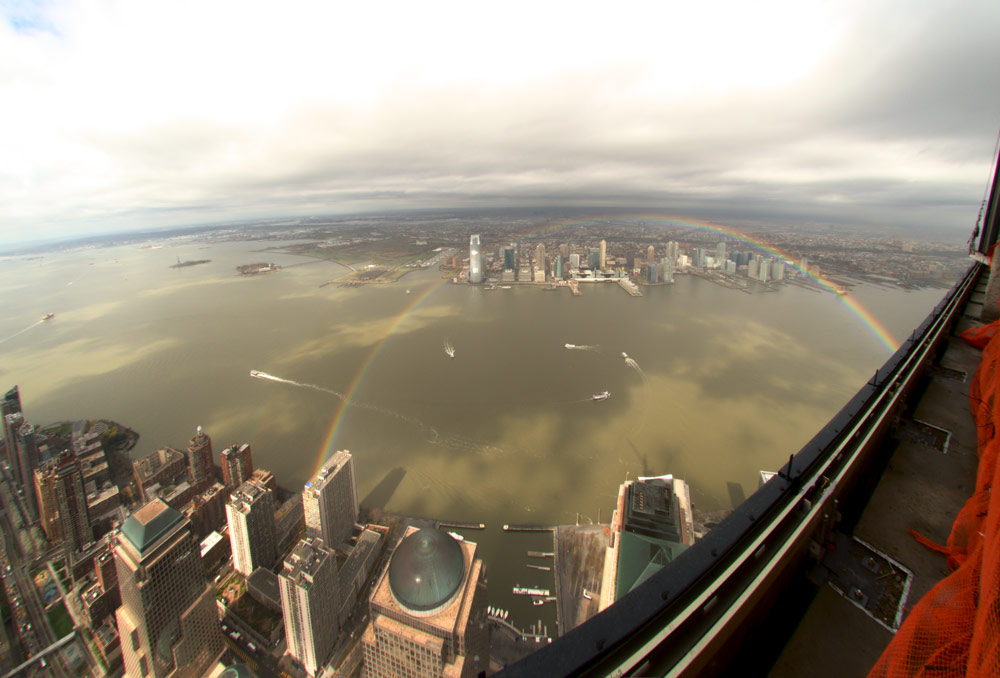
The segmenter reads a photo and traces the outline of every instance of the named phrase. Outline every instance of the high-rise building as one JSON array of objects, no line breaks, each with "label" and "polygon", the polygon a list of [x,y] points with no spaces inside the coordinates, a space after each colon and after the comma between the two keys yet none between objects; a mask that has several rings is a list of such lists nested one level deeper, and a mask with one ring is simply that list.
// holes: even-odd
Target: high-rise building
[{"label": "high-rise building", "polygon": [[758,262],[758,280],[763,283],[767,282],[769,278],[770,264],[769,258],[761,256]]},{"label": "high-rise building", "polygon": [[131,678],[194,678],[202,675],[221,654],[222,642],[213,587],[207,582],[199,553],[199,544],[193,537],[183,516],[160,499],[155,499],[138,510],[123,523],[114,547],[118,582],[122,603],[115,613],[126,674]]},{"label": "high-rise building", "polygon": [[674,269],[675,267],[674,260],[668,256],[664,258],[662,263],[663,269],[663,282],[668,283],[674,283]]},{"label": "high-rise building", "polygon": [[480,243],[480,237],[477,233],[470,236],[470,267],[469,282],[477,284],[483,282],[482,257]]},{"label": "high-rise building", "polygon": [[272,568],[276,557],[275,505],[271,491],[260,483],[251,480],[242,484],[231,496],[226,505],[226,512],[232,551],[233,568],[248,577],[257,567]]},{"label": "high-rise building", "polygon": [[325,544],[332,548],[349,539],[358,517],[358,503],[353,458],[349,451],[342,450],[334,453],[312,480],[306,483],[302,496],[307,537],[320,537]]},{"label": "high-rise building", "polygon": [[684,550],[694,543],[694,524],[689,489],[685,482],[670,475],[656,477],[640,477],[634,481],[627,481],[620,486],[617,504],[610,526],[610,541],[606,553],[599,609],[606,608],[675,558]]},{"label": "high-rise building", "polygon": [[557,255],[554,260],[553,267],[553,277],[556,279],[562,279],[564,275],[563,268],[563,264],[564,260],[562,255]]},{"label": "high-rise building", "polygon": [[484,674],[488,667],[488,639],[486,623],[486,571],[483,562],[476,558],[476,544],[467,540],[460,542],[440,530],[409,527],[375,586],[369,600],[371,617],[362,637],[365,670],[371,678],[398,676],[429,678],[443,676],[469,678]]},{"label": "high-rise building", "polygon": [[33,470],[34,482],[34,489],[39,509],[39,518],[40,526],[50,543],[56,544],[62,540],[59,521],[59,511],[57,507],[55,496],[55,468],[57,461],[49,460]]},{"label": "high-rise building", "polygon": [[543,243],[539,243],[535,248],[534,257],[534,271],[541,271],[544,275],[546,264],[546,251]]},{"label": "high-rise building", "polygon": [[559,245],[559,253],[561,257],[562,255],[563,260],[567,260],[569,256],[570,251],[570,247],[568,243],[564,243]]},{"label": "high-rise building", "polygon": [[224,485],[231,488],[238,487],[251,478],[253,471],[252,452],[249,444],[245,443],[238,446],[234,444],[220,452],[223,481]]},{"label": "high-rise building", "polygon": [[773,280],[780,281],[784,279],[785,271],[785,262],[779,259],[773,259],[771,265],[771,277]]},{"label": "high-rise building", "polygon": [[334,647],[339,632],[337,567],[335,554],[320,539],[306,538],[298,543],[285,561],[279,579],[280,595],[288,653],[303,666],[310,676],[315,676],[319,673]]},{"label": "high-rise building", "polygon": [[79,463],[73,455],[67,452],[62,454],[51,472],[54,476],[52,492],[58,515],[59,529],[66,554],[81,550],[87,545],[93,542],[93,535],[90,524],[82,473]]},{"label": "high-rise building", "polygon": [[747,277],[751,279],[758,279],[758,272],[759,264],[755,257],[749,260],[747,267]]},{"label": "high-rise building", "polygon": [[6,392],[0,404],[0,417],[4,424],[4,439],[7,458],[12,467],[16,469],[16,434],[17,428],[13,428],[14,424],[8,424],[8,416],[16,414],[22,414],[22,409],[18,386],[15,386]]},{"label": "high-rise building", "polygon": [[588,248],[588,266],[593,269],[599,268],[600,262],[600,252],[599,248]]},{"label": "high-rise building", "polygon": [[570,264],[571,269],[575,270],[579,269],[580,265],[580,253],[571,253],[569,258]]},{"label": "high-rise building", "polygon": [[658,276],[659,272],[659,265],[655,262],[651,263],[647,263],[646,267],[647,277],[647,282],[651,284],[655,284],[659,282]]},{"label": "high-rise building", "polygon": [[17,429],[16,446],[20,484],[24,491],[25,507],[29,511],[32,521],[38,518],[38,508],[37,499],[34,493],[30,491],[33,486],[34,478],[34,470],[40,463],[39,451],[35,435],[35,428],[32,424],[25,422]]},{"label": "high-rise building", "polygon": [[514,244],[511,245],[503,249],[503,254],[504,270],[508,271],[512,271],[516,268],[515,254],[516,250]]},{"label": "high-rise building", "polygon": [[203,432],[202,427],[198,425],[196,434],[189,443],[187,450],[187,458],[189,474],[192,487],[196,493],[205,490],[215,482],[213,453],[210,437]]},{"label": "high-rise building", "polygon": [[606,240],[602,239],[599,244],[599,267],[602,271],[606,268],[607,260],[606,262],[607,246]]},{"label": "high-rise building", "polygon": [[725,263],[727,259],[726,252],[726,242],[719,242],[717,246],[716,255],[716,265],[721,268],[725,268]]},{"label": "high-rise building", "polygon": [[649,245],[647,249],[647,263],[655,263],[655,255],[654,257],[655,251],[653,245]]}]

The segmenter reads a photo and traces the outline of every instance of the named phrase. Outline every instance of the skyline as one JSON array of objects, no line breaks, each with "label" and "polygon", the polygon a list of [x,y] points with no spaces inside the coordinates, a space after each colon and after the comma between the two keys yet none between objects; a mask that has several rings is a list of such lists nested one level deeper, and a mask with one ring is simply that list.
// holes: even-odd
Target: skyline
[{"label": "skyline", "polygon": [[505,5],[503,14],[452,3],[340,8],[295,3],[281,15],[235,3],[204,6],[184,3],[132,5],[69,2],[5,2],[0,32],[0,91],[9,105],[0,115],[0,244],[247,219],[420,209],[556,206],[662,210],[747,228],[771,223],[870,226],[939,233],[942,238],[964,240],[973,228],[991,171],[1000,107],[1000,95],[984,86],[1000,65],[992,34],[1000,9],[983,1],[945,7],[901,2],[664,7],[635,3],[613,14],[571,5]]}]

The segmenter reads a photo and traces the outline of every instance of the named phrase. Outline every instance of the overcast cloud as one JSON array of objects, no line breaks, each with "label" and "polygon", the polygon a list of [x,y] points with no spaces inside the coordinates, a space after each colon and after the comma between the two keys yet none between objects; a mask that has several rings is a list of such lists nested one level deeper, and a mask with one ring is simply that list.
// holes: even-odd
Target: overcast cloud
[{"label": "overcast cloud", "polygon": [[735,226],[773,221],[885,226],[938,231],[944,239],[964,241],[976,221],[1000,122],[1000,5],[992,0],[929,3],[911,0],[811,2],[498,3],[452,2],[305,3],[84,1],[0,2],[5,17],[0,29],[0,243],[248,217],[416,208],[515,205],[586,205],[649,209],[720,219]]}]

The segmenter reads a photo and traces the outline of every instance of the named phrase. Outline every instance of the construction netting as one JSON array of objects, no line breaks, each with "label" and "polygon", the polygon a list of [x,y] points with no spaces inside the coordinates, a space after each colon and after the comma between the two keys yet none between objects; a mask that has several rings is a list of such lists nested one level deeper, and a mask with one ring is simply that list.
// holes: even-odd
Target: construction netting
[{"label": "construction netting", "polygon": [[1000,411],[993,407],[1000,396],[1000,327],[1000,322],[968,330],[961,336],[971,344],[983,348],[982,360],[970,387],[969,403],[978,429],[977,451],[979,459],[975,491],[960,511],[945,545],[939,545],[914,532],[914,536],[923,544],[942,553],[947,559],[951,573],[931,589],[913,608],[869,675],[881,678],[1000,677],[1000,494],[993,494],[992,489],[1000,479],[1000,467],[997,462],[1000,448]]}]

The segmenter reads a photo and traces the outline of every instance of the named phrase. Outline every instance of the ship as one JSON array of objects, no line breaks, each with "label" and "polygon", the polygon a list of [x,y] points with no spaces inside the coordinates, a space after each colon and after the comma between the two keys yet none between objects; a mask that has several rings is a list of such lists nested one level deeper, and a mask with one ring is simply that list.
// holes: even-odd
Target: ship
[{"label": "ship", "polygon": [[575,349],[577,345],[566,343],[565,346],[566,349]]},{"label": "ship", "polygon": [[251,370],[250,372],[250,376],[253,377],[257,378],[261,377],[262,373],[259,371],[255,370]]},{"label": "ship", "polygon": [[41,321],[46,321],[54,317],[54,313],[48,313],[41,317]]},{"label": "ship", "polygon": [[610,398],[610,392],[606,391],[597,393],[592,396],[593,401],[602,401]]},{"label": "ship", "polygon": [[626,352],[623,351],[622,354],[621,354],[624,359],[628,359],[629,357]]}]

